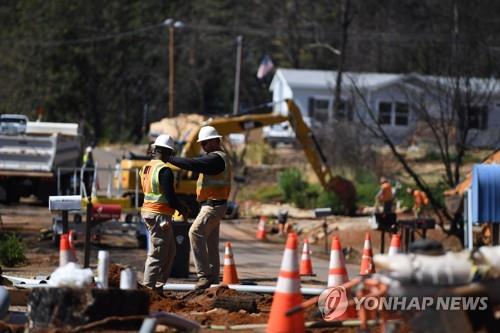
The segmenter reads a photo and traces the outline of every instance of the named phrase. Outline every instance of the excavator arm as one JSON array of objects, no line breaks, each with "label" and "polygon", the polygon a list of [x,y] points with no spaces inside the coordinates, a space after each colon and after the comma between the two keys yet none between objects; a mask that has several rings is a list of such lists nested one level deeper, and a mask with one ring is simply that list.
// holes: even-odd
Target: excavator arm
[{"label": "excavator arm", "polygon": [[[321,184],[326,191],[333,191],[340,199],[347,213],[351,215],[355,213],[356,192],[353,183],[342,177],[332,175],[325,156],[322,151],[318,142],[309,127],[304,121],[301,113],[297,105],[291,100],[287,100],[288,110],[288,116],[269,113],[265,114],[250,114],[232,117],[219,118],[211,120],[204,124],[215,127],[219,133],[224,136],[233,133],[241,133],[253,129],[289,121],[303,149],[307,159],[317,176]],[[200,145],[196,144],[197,140],[198,131],[193,131],[187,141],[183,148],[182,155],[186,157],[198,156],[200,153]]]},{"label": "excavator arm", "polygon": [[347,214],[351,215],[355,214],[356,208],[356,191],[352,182],[342,177],[333,175],[329,166],[328,166],[326,157],[323,153],[319,144],[316,138],[308,126],[304,121],[301,113],[297,105],[291,100],[287,100],[289,120],[298,140],[303,148],[305,155],[317,176],[321,184],[326,191],[332,191],[338,196],[342,203]]}]

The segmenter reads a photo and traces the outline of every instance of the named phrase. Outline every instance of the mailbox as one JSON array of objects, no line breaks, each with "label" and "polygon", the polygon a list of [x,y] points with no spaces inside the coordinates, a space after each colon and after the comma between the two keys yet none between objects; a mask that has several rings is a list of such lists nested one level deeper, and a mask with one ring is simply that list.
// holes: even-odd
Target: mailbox
[{"label": "mailbox", "polygon": [[82,203],[82,195],[74,195],[70,196],[49,196],[49,211],[61,211],[80,210]]}]

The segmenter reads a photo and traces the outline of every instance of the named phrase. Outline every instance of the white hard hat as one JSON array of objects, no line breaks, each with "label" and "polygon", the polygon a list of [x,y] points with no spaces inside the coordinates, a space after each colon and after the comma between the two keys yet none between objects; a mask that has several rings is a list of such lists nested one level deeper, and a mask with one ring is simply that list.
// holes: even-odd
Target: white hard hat
[{"label": "white hard hat", "polygon": [[199,142],[222,137],[217,131],[214,127],[210,126],[205,126],[201,128],[198,134],[198,141],[196,142]]},{"label": "white hard hat", "polygon": [[169,135],[163,134],[158,136],[152,146],[155,147],[160,147],[167,148],[173,150],[174,150],[174,141],[172,137]]},{"label": "white hard hat", "polygon": [[93,151],[91,150],[93,150],[91,146],[87,146],[85,151],[87,152],[85,153],[89,153]]}]

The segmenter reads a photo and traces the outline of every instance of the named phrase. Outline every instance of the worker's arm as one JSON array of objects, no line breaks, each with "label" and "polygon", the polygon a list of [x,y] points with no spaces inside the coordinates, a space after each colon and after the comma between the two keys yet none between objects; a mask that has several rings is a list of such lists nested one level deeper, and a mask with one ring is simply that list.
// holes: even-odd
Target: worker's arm
[{"label": "worker's arm", "polygon": [[168,202],[171,207],[177,210],[183,215],[187,213],[185,207],[178,199],[175,193],[174,186],[174,176],[170,168],[166,167],[160,171],[159,177],[160,183],[164,191],[166,198]]},{"label": "worker's arm", "polygon": [[211,153],[213,154],[207,154],[201,157],[193,158],[171,157],[168,162],[182,169],[192,171],[209,175],[215,175],[223,172],[225,168],[225,164],[224,160],[221,156]]}]

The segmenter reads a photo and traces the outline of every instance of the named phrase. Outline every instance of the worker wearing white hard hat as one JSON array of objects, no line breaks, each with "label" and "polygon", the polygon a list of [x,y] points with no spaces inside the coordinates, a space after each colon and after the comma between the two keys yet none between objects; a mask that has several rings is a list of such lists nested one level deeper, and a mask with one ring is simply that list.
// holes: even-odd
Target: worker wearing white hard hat
[{"label": "worker wearing white hard hat", "polygon": [[197,142],[201,142],[213,139],[218,139],[222,138],[214,127],[210,126],[205,126],[200,129],[200,130],[198,134],[198,138]]},{"label": "worker wearing white hard hat", "polygon": [[171,157],[169,162],[177,167],[199,173],[197,185],[197,200],[200,204],[201,208],[189,231],[189,236],[193,253],[198,281],[195,289],[206,289],[212,284],[219,284],[220,263],[219,254],[219,235],[220,221],[225,215],[227,208],[227,202],[231,189],[232,174],[230,161],[228,156],[221,146],[221,136],[213,126],[203,126],[198,133],[198,141],[206,154],[200,157],[192,158]]},{"label": "worker wearing white hard hat", "polygon": [[143,282],[144,286],[161,293],[164,285],[169,277],[175,255],[176,249],[174,237],[171,224],[173,215],[176,209],[185,217],[187,217],[187,210],[183,204],[179,201],[175,193],[174,186],[174,176],[171,169],[166,164],[174,150],[174,139],[169,135],[159,135],[152,145],[152,159],[141,169],[140,174],[141,184],[144,195],[144,202],[141,209],[141,214],[146,224],[149,234],[149,249],[145,265],[144,278]]}]

